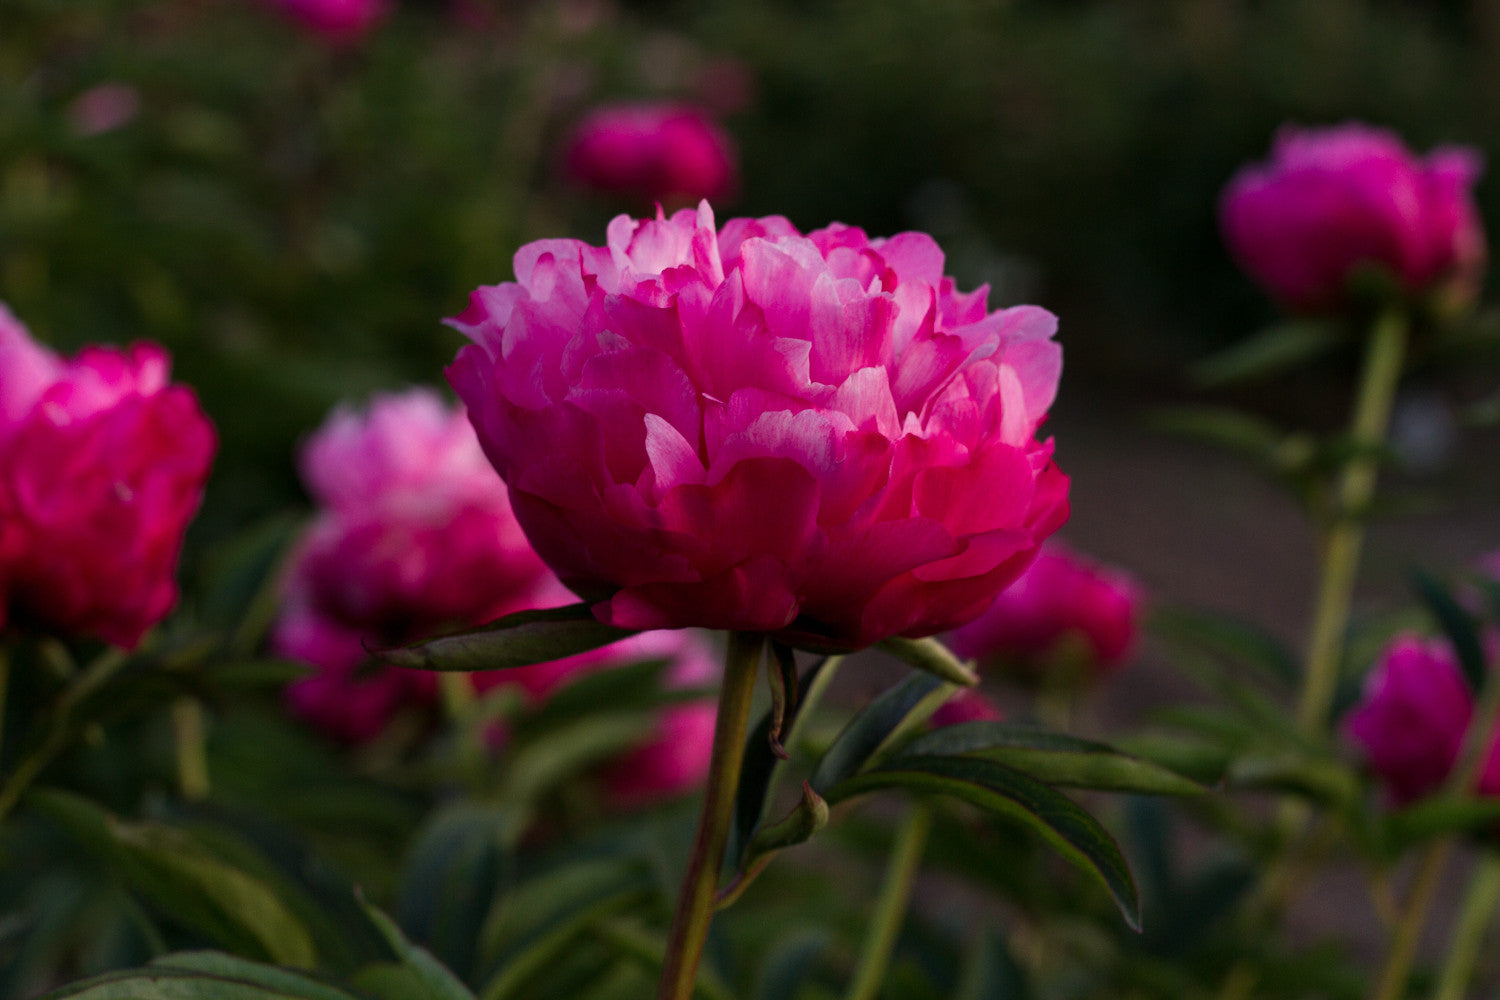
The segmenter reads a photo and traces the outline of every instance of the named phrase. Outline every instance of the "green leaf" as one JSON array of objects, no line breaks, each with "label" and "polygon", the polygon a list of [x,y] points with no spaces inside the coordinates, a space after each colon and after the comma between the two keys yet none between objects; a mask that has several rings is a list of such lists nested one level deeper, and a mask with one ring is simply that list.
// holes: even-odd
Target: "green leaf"
[{"label": "green leaf", "polygon": [[405,647],[379,651],[375,655],[383,661],[396,666],[437,671],[479,671],[514,668],[549,662],[602,647],[637,633],[604,624],[595,620],[586,602],[558,608],[526,611],[508,615],[481,627],[416,643]]},{"label": "green leaf", "polygon": [[877,647],[908,665],[932,674],[944,681],[958,686],[973,687],[979,683],[979,678],[972,665],[961,660],[937,639],[929,638],[915,640],[898,637],[893,637],[881,641]]},{"label": "green leaf", "polygon": [[292,970],[251,961],[221,952],[207,951],[193,951],[168,954],[152,961],[152,967],[200,973],[263,987],[304,1000],[347,1000],[349,994],[341,989]]},{"label": "green leaf", "polygon": [[1392,813],[1385,820],[1385,830],[1393,847],[1398,851],[1435,837],[1458,833],[1473,834],[1488,833],[1500,824],[1500,799],[1490,798],[1434,796]]},{"label": "green leaf", "polygon": [[795,653],[791,648],[774,641],[770,644],[772,656],[767,665],[767,673],[771,697],[770,722],[767,734],[767,740],[774,756],[787,760],[789,756],[784,746],[786,735],[795,716],[799,689]]},{"label": "green leaf", "polygon": [[393,920],[375,906],[365,903],[364,910],[372,925],[385,941],[396,959],[396,963],[380,963],[364,968],[356,977],[356,984],[389,1000],[474,1000],[474,995],[456,976],[427,950],[411,943]]},{"label": "green leaf", "polygon": [[316,960],[312,937],[303,923],[266,883],[218,857],[185,831],[160,823],[122,821],[77,795],[51,790],[31,792],[30,801],[118,874],[132,890],[149,900],[157,909],[230,950],[254,955],[282,965],[312,967]]},{"label": "green leaf", "polygon": [[1179,607],[1159,607],[1151,615],[1147,627],[1153,632],[1179,643],[1188,643],[1214,655],[1255,669],[1284,689],[1291,689],[1298,681],[1300,674],[1299,656],[1277,637],[1257,624],[1218,612]]},{"label": "green leaf", "polygon": [[1484,689],[1486,674],[1486,660],[1483,647],[1474,619],[1439,581],[1419,569],[1414,569],[1409,573],[1412,585],[1452,646],[1470,690],[1476,694]]},{"label": "green leaf", "polygon": [[1265,377],[1302,364],[1338,346],[1348,340],[1345,331],[1337,325],[1320,320],[1294,319],[1267,327],[1223,351],[1195,364],[1189,371],[1190,381],[1199,389],[1215,388]]},{"label": "green leaf", "polygon": [[915,673],[881,694],[857,713],[838,735],[817,764],[810,779],[811,787],[826,798],[830,788],[858,772],[890,739],[906,723],[923,721],[951,695],[953,688],[931,673]]},{"label": "green leaf", "polygon": [[986,810],[1019,821],[1034,830],[1064,856],[1103,885],[1132,929],[1140,930],[1140,901],[1129,868],[1114,838],[1094,817],[1061,793],[1040,781],[990,760],[971,757],[912,756],[898,760],[840,782],[825,796],[831,804],[871,791],[892,788],[952,796]]},{"label": "green leaf", "polygon": [[[776,753],[771,741],[771,735],[775,722],[774,705],[752,729],[748,737],[736,793],[734,822],[727,856],[738,864],[742,859],[765,809],[765,801],[781,759]],[[790,732],[803,706],[822,673],[837,660],[825,658],[818,661],[797,683],[797,695],[790,699],[782,721],[783,729]]]},{"label": "green leaf", "polygon": [[1222,448],[1231,452],[1262,460],[1271,460],[1287,439],[1286,433],[1264,420],[1230,408],[1197,406],[1163,408],[1152,412],[1148,424],[1158,431]]},{"label": "green leaf", "polygon": [[1233,754],[1222,743],[1196,736],[1148,732],[1129,735],[1120,741],[1121,749],[1136,757],[1150,762],[1205,785],[1213,785],[1221,781]]},{"label": "green leaf", "polygon": [[754,988],[750,996],[751,1000],[789,1000],[799,995],[802,985],[808,978],[820,957],[832,944],[832,934],[824,927],[808,927],[795,930],[776,941],[761,964],[756,976]]},{"label": "green leaf", "polygon": [[1360,783],[1355,773],[1342,763],[1331,758],[1318,758],[1295,752],[1273,750],[1258,752],[1252,749],[1234,757],[1226,770],[1225,783],[1233,787],[1267,789],[1295,792],[1331,805],[1348,805],[1359,796]]},{"label": "green leaf", "polygon": [[620,858],[604,858],[573,863],[536,875],[497,898],[480,931],[480,961],[491,966],[507,953],[514,953],[568,920],[579,912],[603,901],[638,895],[651,886],[651,876],[639,865]]},{"label": "green leaf", "polygon": [[506,802],[518,806],[530,803],[561,785],[566,778],[598,763],[615,758],[623,751],[638,745],[654,724],[656,716],[651,712],[636,711],[584,717],[532,740],[512,753],[507,766],[507,779],[503,793]]},{"label": "green leaf", "polygon": [[402,926],[424,943],[449,967],[463,972],[473,967],[479,927],[492,905],[496,890],[513,865],[512,846],[521,831],[521,817],[516,811],[468,801],[450,803],[432,816],[419,832],[404,869],[396,910]]},{"label": "green leaf", "polygon": [[652,711],[669,702],[700,698],[704,695],[699,689],[671,689],[663,681],[669,661],[661,658],[645,658],[640,661],[584,673],[553,692],[539,708],[516,719],[514,724],[519,738],[524,739],[533,734],[546,734],[580,719],[603,713],[616,713],[635,710]]},{"label": "green leaf", "polygon": [[1031,993],[1025,972],[1006,946],[1003,938],[988,927],[981,927],[973,942],[965,951],[964,965],[953,1000],[1026,1000]]},{"label": "green leaf", "polygon": [[1051,785],[1148,794],[1195,795],[1205,791],[1200,785],[1153,763],[1128,756],[1105,744],[1036,728],[997,721],[976,721],[943,727],[917,738],[892,760],[894,764],[908,756],[982,755]]},{"label": "green leaf", "polygon": [[[45,995],[41,1000],[356,1000],[355,996],[310,979],[290,973],[277,978],[273,967],[257,966],[251,978],[180,968],[153,966],[148,968],[110,973],[72,984]],[[242,968],[241,975],[249,971]]]}]

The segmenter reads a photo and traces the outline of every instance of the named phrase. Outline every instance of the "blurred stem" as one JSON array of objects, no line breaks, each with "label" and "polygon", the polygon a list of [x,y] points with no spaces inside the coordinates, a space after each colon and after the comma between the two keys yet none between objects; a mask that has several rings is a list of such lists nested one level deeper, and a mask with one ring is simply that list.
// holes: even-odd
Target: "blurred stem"
[{"label": "blurred stem", "polygon": [[179,788],[183,798],[188,801],[200,801],[208,797],[211,786],[206,752],[205,721],[202,703],[195,698],[186,696],[176,700],[172,707],[172,718],[176,747],[176,758]]},{"label": "blurred stem", "polygon": [[[1391,942],[1386,963],[1373,996],[1376,1000],[1397,1000],[1404,991],[1429,908],[1437,891],[1439,878],[1456,842],[1455,837],[1446,837],[1432,844],[1424,857]],[[1465,795],[1475,790],[1500,719],[1500,683],[1488,678],[1461,749],[1460,755],[1442,790],[1442,794]]]},{"label": "blurred stem", "polygon": [[669,936],[657,1000],[686,1000],[692,995],[697,969],[715,907],[717,884],[728,834],[732,824],[735,799],[746,742],[750,710],[765,641],[763,633],[730,632],[726,658],[726,668],[720,692],[707,783],[689,863],[683,880]]},{"label": "blurred stem", "polygon": [[1474,966],[1500,896],[1500,855],[1493,850],[1484,851],[1464,901],[1447,958],[1441,972],[1433,1000],[1463,1000]]},{"label": "blurred stem", "polygon": [[94,660],[61,695],[53,709],[47,732],[42,744],[26,757],[0,786],[0,820],[4,819],[40,771],[69,745],[71,734],[71,712],[78,703],[101,687],[127,663],[125,652],[111,647]]},{"label": "blurred stem", "polygon": [[891,859],[865,942],[861,951],[853,980],[846,995],[846,1000],[874,1000],[885,975],[895,943],[906,913],[914,881],[932,824],[932,813],[925,804],[917,803],[911,808],[896,836]]},{"label": "blurred stem", "polygon": [[1321,733],[1335,694],[1343,645],[1362,548],[1365,512],[1374,494],[1379,464],[1379,449],[1384,442],[1396,389],[1402,372],[1409,327],[1404,312],[1390,308],[1381,314],[1371,330],[1350,436],[1356,450],[1345,465],[1335,491],[1335,520],[1326,534],[1313,628],[1309,643],[1303,687],[1297,710],[1298,729],[1306,735]]},{"label": "blurred stem", "polygon": [[4,728],[10,672],[10,659],[9,652],[4,647],[0,647],[0,763],[4,762]]}]

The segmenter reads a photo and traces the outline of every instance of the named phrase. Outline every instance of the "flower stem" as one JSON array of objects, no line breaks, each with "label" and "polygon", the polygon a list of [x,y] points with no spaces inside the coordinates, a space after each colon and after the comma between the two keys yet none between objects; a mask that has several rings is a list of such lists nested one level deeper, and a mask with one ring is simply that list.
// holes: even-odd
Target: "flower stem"
[{"label": "flower stem", "polygon": [[1500,855],[1489,849],[1483,853],[1464,901],[1447,958],[1432,1000],[1463,1000],[1479,951],[1500,897]]},{"label": "flower stem", "polygon": [[658,993],[658,1000],[686,1000],[692,995],[697,969],[714,911],[718,879],[733,815],[735,799],[745,747],[751,705],[765,640],[762,633],[730,632],[726,660],[726,668],[720,692],[707,783],[688,867],[684,876],[670,933]]},{"label": "flower stem", "polygon": [[1378,472],[1378,449],[1384,441],[1394,397],[1404,362],[1409,325],[1403,312],[1392,308],[1381,314],[1371,331],[1350,435],[1357,452],[1346,463],[1335,491],[1335,519],[1326,536],[1314,621],[1308,649],[1304,682],[1296,716],[1300,732],[1317,735],[1325,724],[1337,684],[1343,642],[1353,596],[1364,533],[1363,515],[1373,496]]},{"label": "flower stem", "polygon": [[853,980],[846,995],[846,1000],[874,1000],[884,977],[909,901],[914,880],[932,823],[932,814],[926,805],[918,803],[911,809],[897,834],[889,867],[875,909],[869,932],[861,951]]},{"label": "flower stem", "polygon": [[186,801],[201,801],[209,796],[211,788],[205,741],[205,722],[202,704],[195,698],[185,695],[174,702],[172,708],[172,721],[175,739],[179,790]]}]

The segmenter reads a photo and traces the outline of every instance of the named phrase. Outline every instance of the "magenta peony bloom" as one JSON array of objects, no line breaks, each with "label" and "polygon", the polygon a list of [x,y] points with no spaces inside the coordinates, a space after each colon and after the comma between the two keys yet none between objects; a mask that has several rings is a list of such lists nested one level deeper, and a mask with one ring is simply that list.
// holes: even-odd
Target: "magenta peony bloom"
[{"label": "magenta peony bloom", "polygon": [[89,346],[69,361],[33,342],[23,327],[0,305],[0,598],[0,625],[6,617],[51,631],[88,634],[129,649],[177,603],[174,574],[185,528],[199,505],[217,441],[191,390],[168,383],[169,359],[156,345],[138,344],[126,351]]},{"label": "magenta peony bloom", "polygon": [[1026,571],[977,618],[954,632],[948,643],[960,657],[984,660],[1000,659],[1043,667],[1048,656],[1068,635],[1080,636],[1086,643],[1093,669],[1113,668],[1127,659],[1135,644],[1143,595],[1137,583],[1125,572],[1100,565],[1054,542],[1048,545]]},{"label": "magenta peony bloom", "polygon": [[[1341,728],[1347,737],[1361,746],[1370,765],[1386,786],[1394,804],[1403,805],[1439,790],[1457,761],[1474,709],[1474,698],[1461,673],[1456,657],[1447,643],[1407,634],[1393,638],[1366,680],[1362,701],[1345,717]],[[1477,790],[1486,795],[1500,794],[1500,746],[1491,743]]]},{"label": "magenta peony bloom", "polygon": [[[342,741],[359,742],[375,737],[404,702],[432,702],[437,689],[434,674],[365,665],[367,648],[397,645],[453,627],[478,625],[514,611],[566,603],[570,598],[533,552],[512,515],[504,486],[484,457],[462,410],[446,406],[435,393],[421,389],[377,398],[364,415],[340,407],[304,447],[301,464],[304,483],[322,507],[295,552],[272,642],[281,654],[315,664],[320,672],[291,684],[286,695],[292,710]],[[474,675],[478,688],[512,682],[539,696],[564,681],[569,671],[547,664],[521,670]]]},{"label": "magenta peony bloom", "polygon": [[989,312],[984,289],[961,295],[942,273],[944,255],[930,237],[916,232],[875,240],[841,224],[803,236],[783,218],[733,219],[718,233],[707,202],[666,219],[615,218],[602,249],[567,239],[529,243],[514,258],[518,282],[479,289],[453,325],[472,339],[448,371],[489,457],[508,482],[518,518],[540,554],[605,623],[640,629],[694,627],[767,631],[794,645],[857,648],[891,636],[928,636],[974,618],[1029,563],[1041,542],[1066,520],[1068,482],[1035,434],[1054,396],[1061,365],[1053,315],[1030,305]]},{"label": "magenta peony bloom", "polygon": [[266,3],[305,26],[331,44],[340,45],[360,42],[389,12],[388,0],[262,0]]},{"label": "magenta peony bloom", "polygon": [[[709,700],[666,707],[646,742],[609,765],[603,772],[607,798],[616,809],[633,808],[690,791],[702,783],[708,773],[716,713],[715,701]],[[710,645],[698,634],[688,631],[646,632],[606,648],[604,653],[611,663],[633,662],[649,658],[668,658],[672,664],[665,675],[668,684],[677,688],[699,686],[711,688],[716,685],[722,669]]]},{"label": "magenta peony bloom", "polygon": [[567,141],[565,155],[567,169],[578,183],[602,192],[637,196],[647,201],[676,202],[722,197],[731,193],[737,184],[736,156],[732,140],[723,129],[703,113],[691,107],[677,104],[624,104],[598,107],[578,124]]},{"label": "magenta peony bloom", "polygon": [[1479,155],[1469,148],[1444,148],[1419,161],[1391,132],[1353,123],[1325,129],[1285,128],[1278,134],[1270,163],[1245,167],[1228,185],[1221,200],[1220,217],[1225,239],[1238,262],[1275,298],[1296,311],[1333,311],[1345,302],[1349,276],[1359,265],[1377,265],[1391,272],[1404,291],[1415,296],[1439,291],[1465,302],[1476,294],[1486,255],[1484,233],[1470,190],[1482,169]]},{"label": "magenta peony bloom", "polygon": [[116,82],[110,82],[97,85],[83,92],[67,106],[66,115],[73,133],[85,137],[103,134],[124,127],[138,116],[141,105],[140,93],[134,86]]}]

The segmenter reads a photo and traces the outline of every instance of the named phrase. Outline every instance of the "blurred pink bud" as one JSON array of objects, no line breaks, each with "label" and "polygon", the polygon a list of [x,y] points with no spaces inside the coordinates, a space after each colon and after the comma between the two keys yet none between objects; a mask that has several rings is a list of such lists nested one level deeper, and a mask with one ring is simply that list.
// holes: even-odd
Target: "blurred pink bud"
[{"label": "blurred pink bud", "polygon": [[[1386,786],[1393,804],[1404,805],[1434,792],[1444,784],[1459,755],[1474,709],[1474,698],[1463,677],[1455,655],[1446,641],[1405,634],[1391,640],[1366,680],[1361,702],[1343,718],[1342,729],[1346,736],[1361,747],[1371,767]],[[1484,794],[1500,794],[1500,749],[1492,741],[1477,789]]]},{"label": "blurred pink bud", "polygon": [[837,225],[803,236],[785,218],[734,219],[718,232],[707,202],[668,218],[612,220],[606,248],[560,239],[528,244],[514,258],[518,282],[478,289],[453,325],[472,339],[448,371],[534,545],[570,588],[592,601],[599,620],[633,629],[696,627],[765,631],[795,646],[860,648],[892,635],[927,636],[972,620],[1030,562],[1039,544],[1066,520],[1068,480],[1052,462],[1052,444],[1035,436],[1056,391],[1062,361],[1052,314],[1030,305],[989,311],[986,288],[962,295],[943,274],[943,252],[925,233],[870,240],[860,229]]},{"label": "blurred pink bud", "polygon": [[731,195],[737,183],[737,163],[733,142],[723,129],[700,110],[677,104],[629,104],[598,107],[577,125],[565,144],[566,167],[577,183],[602,192],[636,196],[648,202],[678,203]]},{"label": "blurred pink bud", "polygon": [[178,594],[174,574],[184,532],[199,504],[216,444],[216,435],[189,388],[168,384],[169,359],[161,347],[140,343],[125,351],[91,346],[66,362],[38,345],[0,305],[0,597],[0,624],[8,611],[13,620],[50,631],[89,634],[129,649],[175,605]]},{"label": "blurred pink bud", "polygon": [[987,696],[977,689],[965,689],[959,691],[939,708],[931,718],[931,724],[934,729],[962,723],[978,721],[998,721],[1003,719],[1003,713]]},{"label": "blurred pink bud", "polygon": [[140,109],[140,95],[135,87],[120,83],[104,83],[87,90],[74,99],[68,106],[66,114],[73,131],[80,136],[92,136],[115,130],[127,124],[136,117]]},{"label": "blurred pink bud", "polygon": [[[688,792],[700,785],[708,773],[717,705],[712,699],[666,707],[646,742],[606,767],[603,774],[608,799],[615,808],[627,809]],[[661,631],[642,634],[607,648],[613,662],[629,662],[663,657],[672,661],[665,677],[668,685],[675,688],[697,687],[714,688],[722,671],[712,648],[701,635],[690,631]]]},{"label": "blurred pink bud", "polygon": [[1436,292],[1458,304],[1476,296],[1486,255],[1484,234],[1471,189],[1481,171],[1481,159],[1475,150],[1455,147],[1436,150],[1424,161],[1416,158],[1392,132],[1353,123],[1324,129],[1283,128],[1277,136],[1270,163],[1247,166],[1227,186],[1220,205],[1221,226],[1228,246],[1240,265],[1275,298],[1294,311],[1334,311],[1346,302],[1349,279],[1360,265],[1376,265],[1390,272],[1407,294],[1418,296]]},{"label": "blurred pink bud", "polygon": [[[366,649],[397,645],[450,628],[478,625],[514,611],[566,603],[570,598],[533,552],[512,515],[505,488],[483,456],[462,410],[445,405],[435,393],[421,389],[376,398],[364,414],[340,407],[305,445],[301,458],[302,479],[321,508],[295,552],[272,641],[280,653],[314,664],[320,672],[291,684],[286,696],[294,711],[345,742],[373,739],[403,702],[431,702],[436,692],[434,674],[365,665]],[[472,677],[478,689],[509,682],[539,695],[562,681],[567,670],[550,664]]]},{"label": "blurred pink bud", "polygon": [[1074,553],[1060,543],[1048,543],[1029,568],[976,619],[953,632],[948,644],[960,657],[1018,663],[1034,670],[1044,669],[1060,643],[1071,635],[1083,638],[1091,670],[1103,670],[1123,664],[1133,650],[1137,636],[1143,594],[1138,584],[1124,571],[1107,567]]},{"label": "blurred pink bud", "polygon": [[352,44],[361,41],[387,14],[389,9],[388,0],[262,0],[286,15],[299,22],[331,44]]}]

